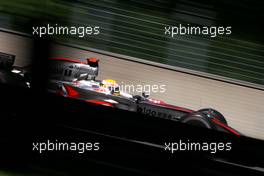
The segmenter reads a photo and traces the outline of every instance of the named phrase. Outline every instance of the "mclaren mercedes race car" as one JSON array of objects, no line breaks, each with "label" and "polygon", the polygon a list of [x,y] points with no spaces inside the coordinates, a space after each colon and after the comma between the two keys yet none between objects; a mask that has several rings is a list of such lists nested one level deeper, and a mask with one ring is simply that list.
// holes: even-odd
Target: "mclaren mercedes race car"
[{"label": "mclaren mercedes race car", "polygon": [[54,58],[50,60],[49,70],[50,70],[48,83],[47,87],[48,91],[64,97],[75,98],[83,101],[125,110],[132,111],[154,117],[168,119],[168,120],[177,121],[211,129],[227,132],[238,136],[242,135],[240,133],[228,126],[227,121],[221,113],[211,108],[203,109],[196,111],[185,108],[172,105],[165,103],[164,101],[152,99],[146,94],[142,92],[142,95],[132,95],[121,91],[118,83],[114,80],[109,79],[107,80],[96,80],[99,69],[99,61],[95,58],[90,58],[83,62],[66,58]]}]

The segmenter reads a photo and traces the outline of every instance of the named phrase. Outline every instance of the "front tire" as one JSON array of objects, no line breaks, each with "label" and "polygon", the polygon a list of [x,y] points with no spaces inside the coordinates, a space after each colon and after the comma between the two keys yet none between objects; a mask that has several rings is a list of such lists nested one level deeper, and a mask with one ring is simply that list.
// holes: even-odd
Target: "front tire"
[{"label": "front tire", "polygon": [[208,108],[204,109],[197,110],[199,111],[197,112],[201,112],[203,113],[210,118],[215,118],[217,119],[226,125],[228,125],[228,124],[225,118],[221,113],[214,109]]},{"label": "front tire", "polygon": [[215,127],[205,114],[200,112],[194,112],[196,113],[191,113],[190,115],[183,117],[180,121],[180,122],[192,125],[199,127],[207,128],[208,129],[214,129]]}]

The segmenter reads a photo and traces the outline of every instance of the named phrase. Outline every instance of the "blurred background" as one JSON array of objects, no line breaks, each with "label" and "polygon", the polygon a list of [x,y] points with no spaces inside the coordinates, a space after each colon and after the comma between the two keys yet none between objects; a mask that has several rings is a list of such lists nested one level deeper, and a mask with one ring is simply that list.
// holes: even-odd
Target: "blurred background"
[{"label": "blurred background", "polygon": [[[100,26],[100,35],[81,38],[72,35],[58,36],[51,36],[54,42],[51,57],[68,57],[80,60],[90,57],[98,57],[100,61],[100,79],[113,78],[120,82],[136,84],[166,84],[167,91],[163,94],[152,94],[154,98],[162,99],[169,103],[194,109],[206,107],[212,107],[223,113],[231,126],[249,136],[264,139],[264,50],[263,21],[264,2],[255,0],[235,0],[231,1],[225,0],[208,1],[204,0],[147,0],[143,1],[139,0],[45,0],[39,1],[29,0],[0,1],[0,52],[16,55],[15,65],[23,67],[27,66],[32,58],[30,54],[33,44],[30,34],[32,34],[32,26],[37,26],[49,23],[70,26]],[[164,26],[176,26],[180,24],[188,24],[195,26],[232,26],[232,34],[227,36],[222,35],[214,38],[203,35],[183,35],[172,38],[164,34]]]},{"label": "blurred background", "polygon": [[[121,0],[45,0],[41,1],[27,0],[0,1],[0,23],[1,27],[24,32],[32,33],[32,24],[56,23],[64,25],[80,26],[87,25],[100,26],[100,36],[91,36],[83,38],[68,36],[63,38],[71,43],[75,43],[86,46],[112,52],[165,64],[204,72],[258,84],[264,85],[263,40],[262,28],[264,22],[263,18],[264,2],[246,0],[240,1],[236,0],[231,2],[227,0],[221,0],[207,1],[201,0],[197,1],[191,0],[148,0],[144,1],[136,0],[131,0],[127,1]],[[184,35],[173,38],[164,35],[164,26],[171,25],[176,26],[181,23],[196,26],[232,26],[232,35],[213,38],[201,35]]]}]

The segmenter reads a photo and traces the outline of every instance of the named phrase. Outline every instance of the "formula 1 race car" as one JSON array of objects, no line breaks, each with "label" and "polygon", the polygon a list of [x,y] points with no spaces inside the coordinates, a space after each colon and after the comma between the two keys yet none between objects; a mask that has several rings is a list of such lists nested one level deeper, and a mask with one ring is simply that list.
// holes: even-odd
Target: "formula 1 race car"
[{"label": "formula 1 race car", "polygon": [[193,125],[230,133],[240,136],[240,133],[228,126],[227,122],[221,113],[211,108],[203,109],[196,111],[168,104],[160,100],[151,99],[146,93],[142,93],[142,95],[132,95],[121,91],[118,83],[114,80],[109,79],[107,80],[96,80],[99,69],[99,61],[95,58],[91,58],[84,62],[79,61],[66,58],[54,58],[50,60],[49,71],[49,80],[47,86],[48,91],[64,97],[75,98],[90,103],[112,107],[135,112],[158,118],[162,118],[174,121],[177,121]]}]

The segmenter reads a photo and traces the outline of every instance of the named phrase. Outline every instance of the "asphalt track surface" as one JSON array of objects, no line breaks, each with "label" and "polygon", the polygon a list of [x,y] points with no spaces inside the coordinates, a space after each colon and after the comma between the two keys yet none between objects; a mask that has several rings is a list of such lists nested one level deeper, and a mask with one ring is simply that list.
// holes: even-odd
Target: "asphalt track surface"
[{"label": "asphalt track surface", "polygon": [[[61,57],[82,60],[86,58],[93,57],[100,59],[100,69],[98,79],[115,79],[118,83],[133,85],[159,85],[164,84],[166,89],[165,93],[153,93],[150,95],[152,98],[164,100],[166,102],[171,104],[196,110],[207,107],[215,108],[225,116],[229,125],[245,135],[256,138],[264,139],[264,120],[263,116],[264,112],[264,91],[256,89],[215,80],[170,70],[163,69],[153,66],[116,58],[109,56],[75,48],[55,44],[53,47],[53,51],[51,57]],[[0,32],[0,52],[4,52],[16,55],[16,60],[15,65],[23,67],[30,64],[31,39],[24,37],[6,33]]]}]

